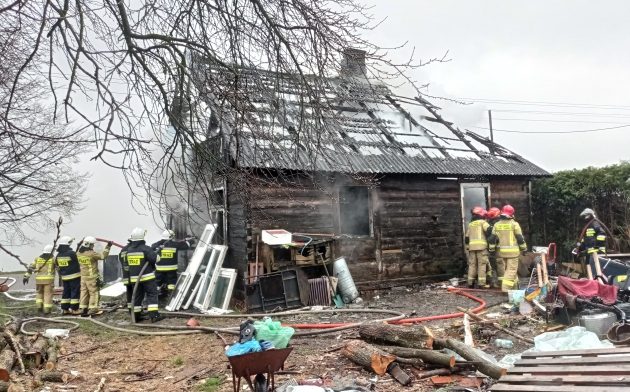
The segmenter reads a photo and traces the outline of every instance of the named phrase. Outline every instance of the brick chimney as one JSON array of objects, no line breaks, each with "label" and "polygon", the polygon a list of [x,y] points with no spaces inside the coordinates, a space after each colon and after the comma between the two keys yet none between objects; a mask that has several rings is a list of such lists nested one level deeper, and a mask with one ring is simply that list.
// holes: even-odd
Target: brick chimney
[{"label": "brick chimney", "polygon": [[352,48],[348,48],[343,51],[343,58],[341,64],[341,69],[340,74],[343,76],[362,77],[366,77],[366,51],[358,49]]}]

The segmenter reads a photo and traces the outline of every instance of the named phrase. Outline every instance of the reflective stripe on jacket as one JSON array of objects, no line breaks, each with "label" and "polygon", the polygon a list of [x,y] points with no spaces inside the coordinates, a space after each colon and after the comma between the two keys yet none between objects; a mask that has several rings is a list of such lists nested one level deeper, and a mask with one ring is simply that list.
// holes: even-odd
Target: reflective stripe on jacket
[{"label": "reflective stripe on jacket", "polygon": [[191,247],[187,241],[167,240],[161,240],[151,245],[151,248],[156,251],[159,257],[156,263],[156,270],[162,272],[173,271],[177,271],[178,267],[179,251],[183,251],[187,250]]},{"label": "reflective stripe on jacket", "polygon": [[59,269],[59,273],[63,281],[64,280],[71,280],[76,278],[80,278],[81,275],[79,263],[75,252],[67,245],[59,245],[57,256],[55,258],[55,263]]},{"label": "reflective stripe on jacket", "polygon": [[490,225],[484,220],[479,218],[470,222],[466,234],[466,242],[468,245],[469,250],[473,251],[480,250],[486,250],[488,245],[486,237],[486,233]]},{"label": "reflective stripe on jacket", "polygon": [[92,249],[85,250],[77,253],[77,257],[79,261],[80,266],[81,276],[87,278],[97,278],[99,274],[98,267],[98,261],[103,260],[107,258],[109,254],[110,248],[106,247],[102,253],[97,252]]},{"label": "reflective stripe on jacket", "polygon": [[504,258],[514,258],[518,257],[521,251],[525,251],[527,248],[520,225],[515,220],[508,218],[503,218],[495,223],[492,230],[492,235],[490,239],[490,251],[497,250],[498,252],[498,256]]},{"label": "reflective stripe on jacket", "polygon": [[129,266],[127,263],[126,259],[127,249],[129,245],[125,245],[120,251],[118,257],[119,263],[120,261],[122,272],[122,279],[124,284],[127,285],[129,284]]},{"label": "reflective stripe on jacket", "polygon": [[589,253],[606,253],[606,237],[605,232],[599,222],[594,219],[589,222],[584,237],[580,243],[580,250],[585,251]]},{"label": "reflective stripe on jacket", "polygon": [[[147,281],[155,278],[155,264],[157,259],[157,255],[150,247],[146,245],[144,241],[134,241],[129,244],[125,258],[129,268],[129,282],[134,283],[139,280],[141,281]],[[140,272],[144,266],[147,265],[141,277]]]},{"label": "reflective stripe on jacket", "polygon": [[43,254],[38,257],[35,260],[31,265],[30,268],[34,270],[36,277],[36,283],[49,283],[54,281],[55,274],[54,259],[52,254]]}]

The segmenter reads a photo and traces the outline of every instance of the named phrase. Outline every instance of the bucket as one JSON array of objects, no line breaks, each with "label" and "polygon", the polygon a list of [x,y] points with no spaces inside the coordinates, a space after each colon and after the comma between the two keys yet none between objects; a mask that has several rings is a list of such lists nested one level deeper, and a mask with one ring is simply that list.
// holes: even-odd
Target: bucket
[{"label": "bucket", "polygon": [[335,260],[333,264],[333,275],[338,278],[338,283],[337,287],[340,294],[341,294],[342,298],[345,303],[352,303],[355,299],[359,297],[359,293],[357,289],[353,279],[346,262],[344,258],[340,258]]},{"label": "bucket", "polygon": [[598,337],[603,338],[606,336],[608,331],[616,320],[616,316],[614,313],[605,311],[581,311],[578,316],[578,323],[587,330],[597,334]]}]

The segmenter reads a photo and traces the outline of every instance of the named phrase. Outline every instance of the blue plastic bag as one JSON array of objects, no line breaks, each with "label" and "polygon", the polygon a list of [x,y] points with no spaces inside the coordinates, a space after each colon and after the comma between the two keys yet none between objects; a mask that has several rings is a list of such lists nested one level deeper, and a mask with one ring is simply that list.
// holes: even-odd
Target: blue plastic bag
[{"label": "blue plastic bag", "polygon": [[262,351],[260,344],[257,340],[252,339],[244,343],[236,343],[231,346],[226,350],[226,354],[228,357],[246,354],[249,353],[258,352]]}]

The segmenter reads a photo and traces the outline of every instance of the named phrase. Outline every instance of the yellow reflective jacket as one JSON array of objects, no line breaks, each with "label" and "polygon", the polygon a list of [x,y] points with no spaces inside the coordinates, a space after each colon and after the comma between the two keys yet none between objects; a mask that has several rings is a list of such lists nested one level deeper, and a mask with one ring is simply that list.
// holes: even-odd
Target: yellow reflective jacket
[{"label": "yellow reflective jacket", "polygon": [[109,247],[106,247],[102,253],[95,251],[91,249],[79,251],[77,254],[77,257],[79,261],[81,274],[81,278],[94,278],[98,277],[99,273],[98,268],[98,260],[103,260],[108,257],[110,249]]},{"label": "yellow reflective jacket", "polygon": [[474,251],[482,250],[486,250],[488,245],[487,241],[486,236],[489,226],[488,222],[480,218],[471,221],[468,226],[465,240],[469,250]]},{"label": "yellow reflective jacket", "polygon": [[521,251],[525,251],[527,248],[520,225],[513,219],[503,217],[494,224],[489,242],[489,249],[492,251],[497,251],[499,257],[506,258],[514,258],[518,257]]},{"label": "yellow reflective jacket", "polygon": [[36,276],[36,283],[42,284],[54,282],[55,274],[54,259],[52,254],[41,254],[29,267],[29,269],[33,270]]}]

